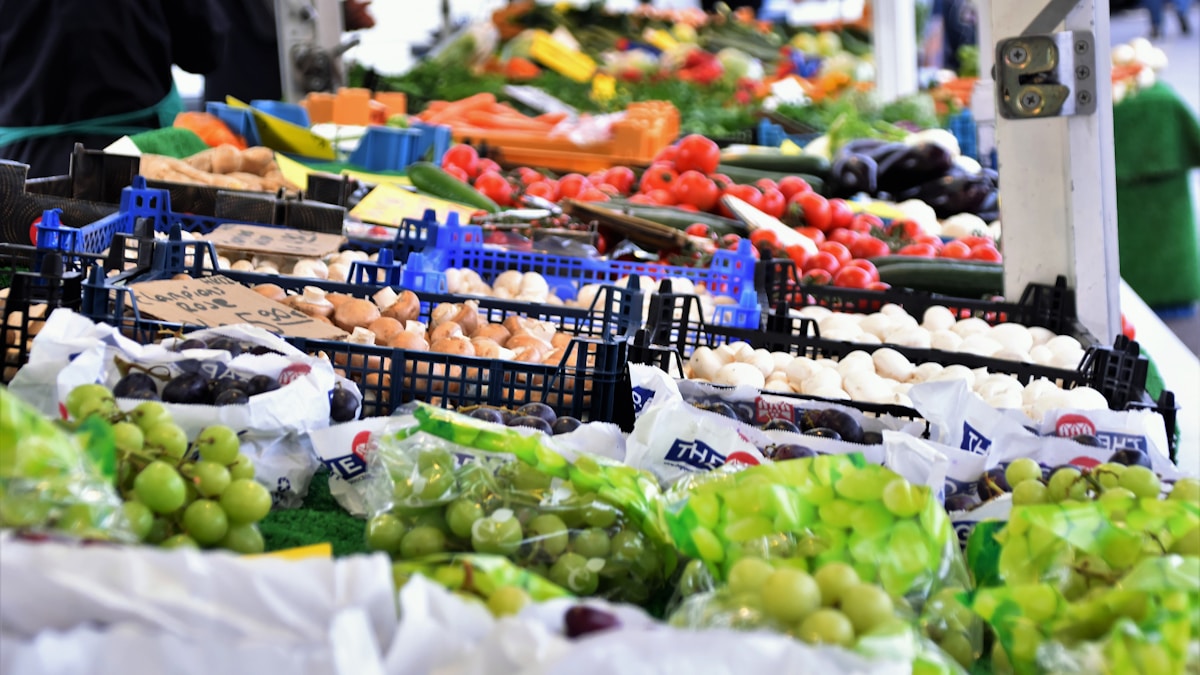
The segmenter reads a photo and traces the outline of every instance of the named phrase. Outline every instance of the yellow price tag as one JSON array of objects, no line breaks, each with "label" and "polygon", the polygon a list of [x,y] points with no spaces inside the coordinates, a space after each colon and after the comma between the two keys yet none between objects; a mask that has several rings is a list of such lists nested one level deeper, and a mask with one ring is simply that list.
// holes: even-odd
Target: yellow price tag
[{"label": "yellow price tag", "polygon": [[791,156],[799,155],[803,153],[803,149],[796,143],[789,139],[785,139],[780,146],[781,154]]},{"label": "yellow price tag", "polygon": [[331,543],[321,543],[313,545],[288,549],[265,554],[244,556],[248,558],[277,558],[295,561],[316,558],[331,558],[333,554]]},{"label": "yellow price tag", "polygon": [[476,209],[456,203],[409,191],[395,185],[384,183],[378,185],[350,211],[350,215],[366,222],[396,227],[400,226],[403,218],[412,218],[419,219],[427,209],[433,209],[437,215],[439,222],[444,222],[450,212],[457,213],[461,222],[466,224]]}]

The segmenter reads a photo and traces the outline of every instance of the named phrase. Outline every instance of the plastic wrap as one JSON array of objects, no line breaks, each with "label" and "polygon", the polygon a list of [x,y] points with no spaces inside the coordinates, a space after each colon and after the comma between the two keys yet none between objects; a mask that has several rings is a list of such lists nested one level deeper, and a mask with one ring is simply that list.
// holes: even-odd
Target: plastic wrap
[{"label": "plastic wrap", "polygon": [[541,576],[520,567],[502,556],[466,554],[448,554],[437,556],[429,556],[415,561],[399,561],[393,564],[393,577],[398,587],[402,587],[415,575],[421,575],[441,585],[450,591],[472,596],[485,601],[500,587],[514,587],[525,591],[533,602],[544,602],[552,599],[573,597],[571,593]]}]

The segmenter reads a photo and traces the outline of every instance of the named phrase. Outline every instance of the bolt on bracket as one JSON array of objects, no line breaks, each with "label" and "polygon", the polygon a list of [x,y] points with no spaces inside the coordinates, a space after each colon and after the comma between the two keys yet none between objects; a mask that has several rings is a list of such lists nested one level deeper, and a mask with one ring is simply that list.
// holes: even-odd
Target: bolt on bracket
[{"label": "bolt on bracket", "polygon": [[1025,35],[999,41],[996,46],[995,69],[996,98],[1001,116],[1007,119],[1021,119],[1093,114],[1096,110],[1095,51],[1094,34],[1084,31],[1068,31],[1044,35]]}]

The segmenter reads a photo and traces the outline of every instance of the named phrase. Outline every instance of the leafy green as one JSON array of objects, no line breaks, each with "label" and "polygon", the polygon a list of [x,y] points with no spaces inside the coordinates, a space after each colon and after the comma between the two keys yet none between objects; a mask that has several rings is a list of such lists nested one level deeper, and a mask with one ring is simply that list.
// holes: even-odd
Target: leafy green
[{"label": "leafy green", "polygon": [[894,123],[904,121],[910,122],[924,128],[932,128],[940,126],[933,98],[925,93],[919,93],[900,98],[895,101],[884,106],[881,112],[881,119],[887,122]]},{"label": "leafy green", "polygon": [[959,63],[958,75],[961,77],[979,77],[979,48],[975,45],[965,45],[958,48],[957,55]]}]

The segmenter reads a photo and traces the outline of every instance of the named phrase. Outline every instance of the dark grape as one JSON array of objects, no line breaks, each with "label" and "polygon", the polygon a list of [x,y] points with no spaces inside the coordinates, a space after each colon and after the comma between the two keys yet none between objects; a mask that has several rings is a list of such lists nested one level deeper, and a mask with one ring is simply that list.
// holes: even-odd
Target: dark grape
[{"label": "dark grape", "polygon": [[1101,443],[1097,437],[1091,434],[1080,434],[1072,437],[1072,440],[1083,445],[1093,447],[1100,447]]},{"label": "dark grape", "polygon": [[516,411],[517,417],[535,417],[543,420],[549,425],[553,424],[557,418],[557,415],[551,407],[543,403],[537,402],[532,402],[521,406]]},{"label": "dark grape", "polygon": [[253,355],[261,355],[270,354],[283,355],[281,352],[261,345],[254,345],[247,351]]},{"label": "dark grape", "polygon": [[576,418],[569,416],[563,416],[558,418],[552,425],[552,434],[557,435],[573,432],[581,426],[582,422]]},{"label": "dark grape", "polygon": [[796,444],[782,444],[774,447],[771,457],[774,461],[781,461],[814,457],[818,455],[815,451],[808,447]]},{"label": "dark grape", "polygon": [[977,481],[977,490],[981,498],[988,500],[1012,491],[1005,476],[1004,468],[996,467],[986,471],[984,475]]},{"label": "dark grape", "polygon": [[883,436],[881,432],[869,431],[864,431],[862,437],[861,443],[868,445],[881,445],[883,442]]},{"label": "dark grape", "polygon": [[945,501],[945,508],[949,511],[968,511],[974,509],[982,503],[978,497],[970,493],[959,493],[947,497]]},{"label": "dark grape", "polygon": [[820,410],[807,410],[801,418],[801,429],[805,431],[816,428],[828,429],[836,432],[841,439],[854,443],[863,443],[863,430],[857,420],[847,412],[831,408]]},{"label": "dark grape", "polygon": [[162,389],[161,397],[164,402],[186,404],[204,404],[210,402],[209,379],[200,373],[184,373],[167,382]]},{"label": "dark grape", "polygon": [[224,337],[214,337],[207,342],[208,349],[220,350],[227,351],[231,356],[236,357],[242,353],[242,346],[236,341],[230,338]]},{"label": "dark grape", "polygon": [[1125,448],[1114,452],[1109,460],[1111,463],[1122,464],[1128,466],[1142,466],[1146,468],[1152,468],[1150,460],[1146,453],[1137,449]]},{"label": "dark grape", "polygon": [[762,425],[762,429],[766,431],[777,430],[783,431],[798,432],[800,431],[799,427],[790,421],[782,419],[773,419]]},{"label": "dark grape", "polygon": [[493,408],[477,408],[468,413],[468,416],[477,419],[498,424],[505,424],[504,414],[501,411]]},{"label": "dark grape", "polygon": [[577,604],[565,613],[564,620],[566,635],[570,638],[575,638],[587,634],[616,628],[620,626],[620,622],[616,616],[608,612]]},{"label": "dark grape", "polygon": [[248,394],[252,396],[276,390],[281,387],[277,379],[266,375],[256,375],[247,382],[245,388]]},{"label": "dark grape", "polygon": [[843,440],[843,437],[836,431],[832,429],[824,427],[814,427],[804,432],[804,435],[818,437],[828,438],[836,440]]},{"label": "dark grape", "polygon": [[140,389],[126,393],[123,397],[128,399],[157,401],[161,400],[157,391],[150,389]]},{"label": "dark grape", "polygon": [[249,402],[249,397],[247,393],[241,389],[237,388],[228,388],[217,395],[213,400],[213,404],[217,406],[245,404]]},{"label": "dark grape", "polygon": [[130,398],[130,393],[137,391],[157,391],[157,384],[153,377],[143,372],[135,371],[127,374],[120,379],[113,388],[112,392],[115,397],[126,398]]},{"label": "dark grape", "polygon": [[227,391],[236,390],[248,395],[247,384],[232,377],[223,377],[216,380],[211,383],[211,394],[214,398],[218,397]]},{"label": "dark grape", "polygon": [[176,350],[181,351],[191,349],[207,349],[208,345],[202,340],[192,338],[183,340],[176,345]]},{"label": "dark grape", "polygon": [[699,409],[709,411],[728,418],[734,419],[738,419],[737,414],[731,406],[721,401],[715,401],[693,405]]},{"label": "dark grape", "polygon": [[507,423],[507,426],[514,427],[527,427],[539,430],[547,434],[552,434],[553,430],[551,424],[539,417],[531,416],[517,416]]},{"label": "dark grape", "polygon": [[357,417],[359,406],[359,398],[354,393],[338,385],[331,394],[330,403],[330,416],[333,421],[338,422],[345,422],[353,420]]}]

